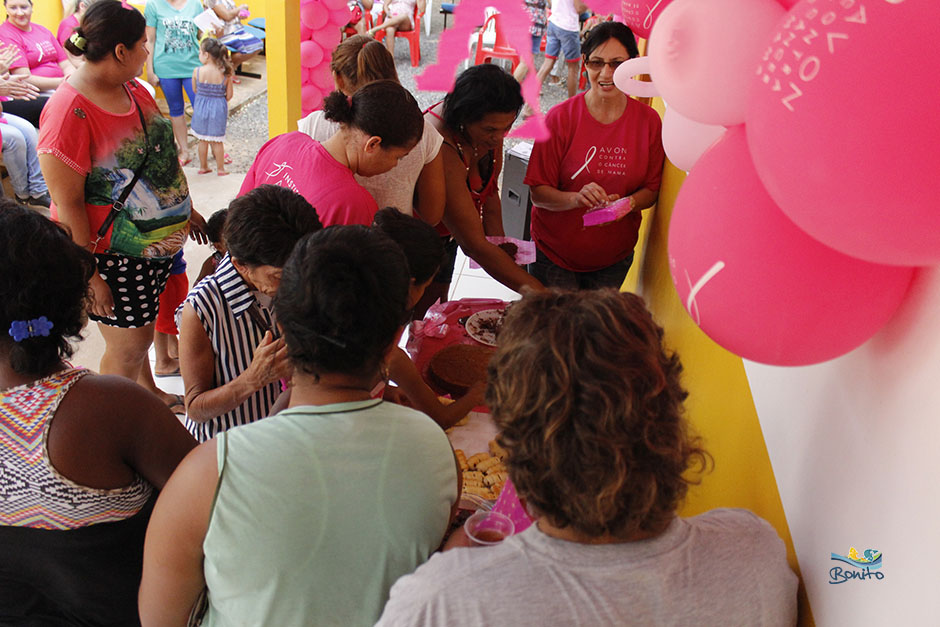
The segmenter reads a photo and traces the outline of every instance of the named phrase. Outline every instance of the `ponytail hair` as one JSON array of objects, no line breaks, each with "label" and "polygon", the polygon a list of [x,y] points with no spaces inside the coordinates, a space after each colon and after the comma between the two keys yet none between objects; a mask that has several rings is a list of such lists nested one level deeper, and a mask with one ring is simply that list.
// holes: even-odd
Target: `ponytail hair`
[{"label": "ponytail hair", "polygon": [[234,74],[234,68],[231,62],[230,55],[228,48],[217,39],[212,37],[207,37],[202,40],[200,49],[208,55],[214,62],[220,71],[226,76],[230,76]]},{"label": "ponytail hair", "polygon": [[337,46],[333,52],[330,66],[331,70],[342,77],[351,89],[355,90],[367,83],[379,80],[392,80],[400,83],[393,58],[384,45],[374,39],[361,35],[357,35],[346,39]]},{"label": "ponytail hair", "polygon": [[409,92],[396,82],[391,80],[381,80],[366,84],[349,97],[339,91],[334,91],[325,98],[323,109],[325,118],[338,123],[347,128],[355,128],[371,136],[381,137],[383,148],[398,147],[413,147],[424,133],[424,121],[421,111],[415,99]]},{"label": "ponytail hair", "polygon": [[133,49],[144,36],[146,24],[144,17],[137,9],[117,0],[99,0],[87,9],[79,25],[65,43],[64,48],[74,56],[83,57],[88,61],[93,63],[101,61],[109,55],[113,55],[117,45],[122,44],[128,49]]}]

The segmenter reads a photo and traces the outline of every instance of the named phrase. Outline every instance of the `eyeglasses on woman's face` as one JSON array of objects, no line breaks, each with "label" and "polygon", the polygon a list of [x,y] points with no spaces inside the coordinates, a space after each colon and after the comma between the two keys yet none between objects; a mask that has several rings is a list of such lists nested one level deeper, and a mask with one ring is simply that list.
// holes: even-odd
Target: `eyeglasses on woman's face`
[{"label": "eyeglasses on woman's face", "polygon": [[626,61],[626,59],[606,61],[599,59],[588,59],[584,64],[587,68],[593,71],[601,71],[605,65],[610,67],[612,70],[616,70],[620,65]]}]

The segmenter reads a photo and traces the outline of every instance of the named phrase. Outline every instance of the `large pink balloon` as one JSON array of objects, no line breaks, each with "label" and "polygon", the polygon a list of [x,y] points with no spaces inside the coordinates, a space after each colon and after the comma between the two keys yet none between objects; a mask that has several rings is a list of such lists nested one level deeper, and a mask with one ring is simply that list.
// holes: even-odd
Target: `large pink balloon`
[{"label": "large pink balloon", "polygon": [[760,176],[770,194],[791,219],[816,238],[845,253],[876,262],[904,265],[930,265],[940,263],[940,117],[937,113],[940,5],[937,0],[880,0],[876,2],[841,0],[803,0],[794,7],[767,39],[769,44],[753,81],[747,115],[748,141]]},{"label": "large pink balloon", "polygon": [[301,93],[301,102],[303,110],[307,113],[317,109],[322,105],[323,99],[323,93],[314,86],[310,85],[302,86]]},{"label": "large pink balloon", "polygon": [[667,107],[663,118],[662,135],[662,141],[667,156],[674,165],[683,170],[689,171],[704,152],[720,138],[726,130],[724,126],[714,125],[707,125],[688,119],[672,107]]},{"label": "large pink balloon", "polygon": [[742,357],[763,363],[790,366],[811,364],[835,358],[862,344],[891,318],[905,295],[913,275],[914,269],[872,264],[834,251],[805,234],[776,207],[761,184],[751,162],[743,127],[733,127],[698,161],[681,188],[672,217],[669,235],[670,266],[679,297],[699,327],[721,346]]},{"label": "large pink balloon", "polygon": [[313,32],[311,38],[316,43],[326,50],[332,50],[340,43],[341,33],[338,28],[325,27]]},{"label": "large pink balloon", "polygon": [[313,41],[302,41],[300,45],[300,56],[301,66],[307,68],[315,67],[320,64],[324,56],[323,49]]},{"label": "large pink balloon", "polygon": [[347,0],[322,0],[325,6],[331,11],[339,10],[347,7]]},{"label": "large pink balloon", "polygon": [[300,17],[302,24],[315,31],[321,28],[328,22],[330,10],[324,4],[317,0],[313,0],[300,6]]},{"label": "large pink balloon", "polygon": [[309,76],[311,83],[322,91],[330,92],[334,87],[334,81],[329,66],[328,60],[326,60],[320,65],[311,69]]},{"label": "large pink balloon", "polygon": [[300,37],[301,41],[307,40],[311,39],[314,33],[312,29],[301,23],[300,28]]},{"label": "large pink balloon", "polygon": [[766,47],[768,34],[785,11],[776,0],[676,0],[662,12],[649,39],[649,50],[651,77],[665,100],[688,118],[702,123],[728,126],[743,123],[745,116],[747,92],[759,57]]},{"label": "large pink balloon", "polygon": [[624,21],[638,37],[649,38],[652,27],[664,9],[669,5],[672,0],[621,0],[621,13]]}]

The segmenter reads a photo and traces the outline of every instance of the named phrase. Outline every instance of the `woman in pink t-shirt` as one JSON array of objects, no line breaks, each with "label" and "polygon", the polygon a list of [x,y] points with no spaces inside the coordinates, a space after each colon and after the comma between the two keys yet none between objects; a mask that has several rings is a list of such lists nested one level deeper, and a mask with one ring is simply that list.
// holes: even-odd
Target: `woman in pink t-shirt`
[{"label": "woman in pink t-shirt", "polygon": [[325,119],[340,124],[340,130],[321,143],[298,131],[281,135],[267,142],[260,150],[246,176],[239,193],[243,194],[263,184],[271,184],[287,187],[303,195],[316,210],[323,225],[352,224],[370,225],[378,207],[372,195],[355,180],[354,175],[368,177],[382,174],[390,170],[415,147],[425,130],[422,114],[413,96],[394,80],[381,80],[366,84],[349,97],[340,91],[334,91],[325,99],[323,109]]},{"label": "woman in pink t-shirt", "polygon": [[[546,285],[576,289],[620,287],[631,265],[641,219],[640,211],[654,205],[657,199],[664,159],[659,115],[648,106],[626,96],[613,83],[613,71],[623,62],[638,55],[635,38],[629,28],[618,22],[605,22],[593,28],[581,47],[591,85],[590,90],[567,100],[552,109],[545,118],[551,138],[534,144],[524,183],[530,186],[532,202],[531,233],[537,247],[537,258],[528,270]],[[629,198],[630,212],[617,221],[584,228],[582,217],[588,210],[622,198]]]},{"label": "woman in pink t-shirt", "polygon": [[74,69],[65,51],[50,30],[40,25],[31,23],[33,8],[32,0],[3,0],[8,19],[0,25],[0,42],[15,47],[20,53],[17,59],[11,63],[10,72],[13,76],[22,75],[41,91],[48,93],[35,100],[13,100],[4,104],[4,111],[27,119],[38,128],[39,116],[48,97]]}]

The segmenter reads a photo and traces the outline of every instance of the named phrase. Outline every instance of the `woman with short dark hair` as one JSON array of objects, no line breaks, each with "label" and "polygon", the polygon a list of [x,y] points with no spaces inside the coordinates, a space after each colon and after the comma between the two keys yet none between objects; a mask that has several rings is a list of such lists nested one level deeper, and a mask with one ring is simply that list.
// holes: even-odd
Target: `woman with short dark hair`
[{"label": "woman with short dark hair", "polygon": [[459,489],[455,457],[444,432],[427,415],[371,396],[389,352],[395,348],[406,307],[409,279],[406,261],[398,245],[376,229],[359,226],[335,226],[307,236],[298,243],[285,267],[275,306],[294,370],[290,408],[262,421],[227,431],[190,454],[160,496],[148,533],[140,598],[141,617],[147,625],[183,624],[203,586],[208,588],[207,624],[372,626],[379,615],[394,581],[422,563],[439,545],[455,507]]},{"label": "woman with short dark hair", "polygon": [[542,289],[542,284],[517,265],[507,253],[488,241],[486,236],[504,236],[498,181],[503,161],[503,140],[510,130],[524,102],[518,82],[500,67],[492,64],[480,64],[469,68],[457,77],[454,87],[442,102],[430,108],[426,114],[444,138],[443,156],[446,187],[446,198],[442,224],[438,229],[445,243],[446,256],[441,270],[430,285],[415,310],[416,317],[422,318],[428,307],[438,300],[447,301],[458,246],[493,278],[516,291],[527,289]]},{"label": "woman with short dark hair", "polygon": [[125,378],[101,375],[68,364],[85,323],[89,279],[95,271],[95,257],[72,241],[66,229],[6,198],[0,201],[0,348],[0,625],[138,625],[136,598],[141,574],[144,534],[157,492],[195,443],[168,408],[159,399]]},{"label": "woman with short dark hair", "polygon": [[[527,270],[547,286],[573,289],[620,288],[632,264],[641,218],[641,211],[654,205],[658,197],[665,155],[661,139],[662,124],[657,111],[619,91],[613,81],[614,70],[622,63],[638,55],[634,34],[620,22],[603,22],[589,31],[582,45],[582,55],[590,83],[589,91],[574,96],[552,108],[546,116],[549,138],[534,143],[524,182],[530,188],[532,201],[531,234],[536,246],[536,259]],[[592,209],[622,199],[629,211],[621,219],[589,227],[584,226],[583,215]]]},{"label": "woman with short dark hair", "polygon": [[192,289],[177,313],[179,331],[180,368],[186,392],[187,427],[199,441],[204,441],[227,429],[267,417],[280,393],[280,380],[291,376],[284,343],[276,328],[271,300],[279,286],[283,266],[297,241],[306,234],[322,228],[316,212],[302,196],[288,189],[271,185],[264,185],[232,201],[225,218],[223,237],[227,250],[214,273],[205,278]]},{"label": "woman with short dark hair", "polygon": [[769,523],[742,509],[716,509],[688,519],[675,515],[693,477],[685,473],[705,469],[708,458],[686,426],[682,406],[687,395],[680,382],[681,364],[663,345],[663,330],[655,323],[639,296],[608,290],[545,293],[527,296],[509,310],[499,335],[499,348],[489,365],[487,401],[500,432],[496,441],[506,450],[506,464],[522,505],[537,522],[495,547],[447,550],[396,583],[378,626],[532,624],[537,625],[795,625],[797,579],[787,564],[785,546]]}]

